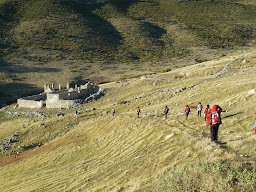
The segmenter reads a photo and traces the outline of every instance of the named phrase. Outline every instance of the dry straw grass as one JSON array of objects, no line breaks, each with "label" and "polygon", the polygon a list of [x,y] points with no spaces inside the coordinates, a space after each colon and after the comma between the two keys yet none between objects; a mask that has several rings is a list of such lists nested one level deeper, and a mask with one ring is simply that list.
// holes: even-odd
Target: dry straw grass
[{"label": "dry straw grass", "polygon": [[[216,78],[206,73],[208,69],[216,66],[224,68],[227,62],[220,61],[205,62],[200,68],[200,77],[192,75],[181,79],[175,79],[175,75],[185,71],[196,71],[197,65],[174,70],[164,73],[150,75],[142,79],[130,79],[127,85],[120,87],[119,83],[107,83],[100,86],[108,88],[106,95],[97,101],[77,108],[80,113],[78,119],[73,118],[73,110],[61,110],[67,115],[63,118],[58,120],[55,116],[60,110],[45,111],[47,115],[45,131],[40,129],[40,121],[30,122],[37,117],[31,119],[22,117],[17,119],[11,119],[5,118],[0,124],[1,140],[8,138],[11,133],[20,130],[19,145],[26,145],[43,141],[43,146],[21,154],[32,153],[19,161],[0,168],[1,191],[106,191],[169,191],[173,190],[180,191],[193,189],[206,191],[210,190],[221,191],[228,189],[236,191],[242,189],[244,184],[247,190],[255,190],[255,186],[250,184],[251,179],[237,181],[236,174],[242,174],[247,177],[251,172],[242,165],[238,168],[234,167],[236,163],[245,162],[253,164],[255,137],[251,128],[255,118],[255,108],[256,98],[255,94],[249,96],[248,91],[255,88],[256,84],[254,76],[256,69],[254,65],[248,65],[248,68],[243,68],[244,72],[230,71],[222,77]],[[199,101],[204,105],[220,104],[226,112],[222,114],[223,124],[220,128],[219,135],[220,141],[228,143],[219,145],[210,142],[209,135],[209,129],[204,123],[202,118],[197,118],[197,111],[193,107],[188,121],[186,121],[183,112],[185,105],[196,106]],[[207,179],[198,170],[206,171],[210,179],[205,185],[198,185],[200,179]],[[164,105],[169,105],[170,113],[167,120],[163,117]],[[137,119],[135,111],[139,105],[142,111],[141,118]],[[232,171],[234,179],[225,177],[225,169]],[[247,56],[249,63],[255,63],[255,58]],[[116,116],[112,117],[110,113],[112,108],[116,109]],[[96,110],[89,112],[83,112],[96,107]],[[221,179],[213,180],[216,174]],[[185,88],[180,92],[176,91],[181,88]],[[211,168],[206,168],[208,163]],[[224,170],[215,173],[219,169]],[[224,183],[221,188],[220,182]],[[153,86],[154,81],[158,83]],[[232,181],[232,185],[227,184]],[[108,111],[107,115],[104,111]],[[214,185],[218,187],[210,187]]]}]

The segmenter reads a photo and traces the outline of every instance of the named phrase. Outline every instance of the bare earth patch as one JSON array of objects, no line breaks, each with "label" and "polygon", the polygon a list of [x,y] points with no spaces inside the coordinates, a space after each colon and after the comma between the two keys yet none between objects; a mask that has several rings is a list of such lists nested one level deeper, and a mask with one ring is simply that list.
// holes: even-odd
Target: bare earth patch
[{"label": "bare earth patch", "polygon": [[2,167],[10,164],[27,158],[43,153],[47,151],[50,151],[55,149],[63,145],[69,144],[74,142],[75,140],[75,138],[73,137],[69,137],[62,139],[58,141],[44,145],[41,147],[32,151],[24,152],[20,154],[15,154],[5,157],[1,159],[0,160],[0,167]]}]

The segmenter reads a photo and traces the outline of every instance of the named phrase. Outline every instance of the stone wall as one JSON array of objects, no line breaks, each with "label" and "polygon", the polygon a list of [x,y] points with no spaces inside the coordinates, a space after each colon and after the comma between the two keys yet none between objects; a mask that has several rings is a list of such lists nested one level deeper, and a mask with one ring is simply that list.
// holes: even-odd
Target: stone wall
[{"label": "stone wall", "polygon": [[21,98],[17,100],[18,105],[19,107],[32,108],[39,108],[43,107],[44,101],[46,101],[46,108],[64,108],[75,105],[78,101],[78,99],[84,98],[82,99],[84,99],[96,93],[99,89],[99,87],[94,85],[93,83],[87,83],[78,87],[76,84],[74,88],[70,88],[68,83],[66,89],[61,90],[61,86],[59,86],[59,90],[56,90],[54,85],[51,86],[47,85],[44,86],[44,93],[39,95],[31,96],[25,98]]},{"label": "stone wall", "polygon": [[17,101],[18,107],[31,108],[42,108],[43,106],[43,101],[44,101],[46,97],[45,94],[40,94],[38,95],[30,96],[23,98],[18,99]]},{"label": "stone wall", "polygon": [[74,100],[60,100],[59,93],[48,93],[47,96],[46,104],[46,108],[65,108],[73,105],[77,102]]}]

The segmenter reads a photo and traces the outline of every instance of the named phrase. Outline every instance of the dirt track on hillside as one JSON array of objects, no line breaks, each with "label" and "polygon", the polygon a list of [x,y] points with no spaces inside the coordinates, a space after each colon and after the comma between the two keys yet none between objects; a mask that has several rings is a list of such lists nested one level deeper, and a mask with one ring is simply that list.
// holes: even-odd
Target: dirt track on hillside
[{"label": "dirt track on hillside", "polygon": [[47,151],[50,151],[55,149],[63,145],[69,144],[74,142],[75,140],[75,138],[73,137],[69,137],[58,141],[44,145],[39,148],[32,151],[25,152],[18,154],[19,155],[14,154],[10,156],[4,157],[0,159],[0,167],[2,167],[18,161],[20,161],[30,157],[33,156],[43,153]]}]

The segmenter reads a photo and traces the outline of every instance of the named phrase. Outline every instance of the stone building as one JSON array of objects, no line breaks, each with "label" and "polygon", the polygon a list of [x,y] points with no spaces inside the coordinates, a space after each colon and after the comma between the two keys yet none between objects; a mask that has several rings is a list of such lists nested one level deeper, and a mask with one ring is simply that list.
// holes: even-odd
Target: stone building
[{"label": "stone building", "polygon": [[75,85],[74,87],[70,87],[70,84],[68,83],[66,88],[64,89],[63,90],[60,84],[57,90],[55,87],[55,84],[49,85],[44,85],[44,92],[40,94],[26,97],[18,99],[17,101],[18,107],[31,108],[40,108],[44,107],[49,108],[63,108],[73,106],[78,103],[83,103],[84,99],[88,100],[88,97],[92,97],[90,96],[95,95],[101,96],[104,91],[96,85],[90,82],[87,83],[79,86]]}]

